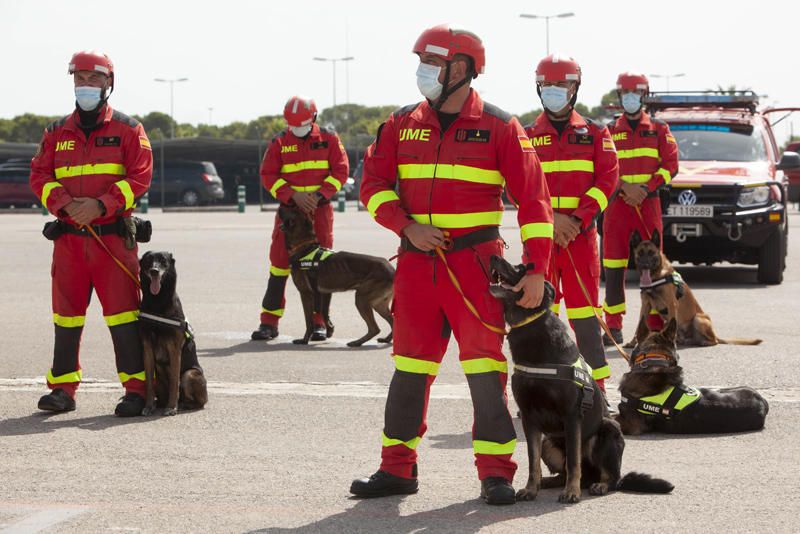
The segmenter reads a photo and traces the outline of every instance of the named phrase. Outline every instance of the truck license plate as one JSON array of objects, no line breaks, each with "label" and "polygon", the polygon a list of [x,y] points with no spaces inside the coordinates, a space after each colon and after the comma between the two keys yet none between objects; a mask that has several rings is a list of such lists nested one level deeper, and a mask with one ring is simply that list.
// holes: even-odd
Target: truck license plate
[{"label": "truck license plate", "polygon": [[714,212],[713,205],[669,205],[667,215],[674,217],[694,217],[709,218],[713,217]]}]

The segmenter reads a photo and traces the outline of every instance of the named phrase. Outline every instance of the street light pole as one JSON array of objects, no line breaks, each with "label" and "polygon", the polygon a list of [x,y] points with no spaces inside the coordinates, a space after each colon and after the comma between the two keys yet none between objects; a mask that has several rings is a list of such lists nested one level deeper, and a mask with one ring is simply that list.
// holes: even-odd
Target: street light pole
[{"label": "street light pole", "polygon": [[675,78],[684,77],[686,73],[677,73],[673,74],[649,74],[653,78],[664,78],[666,82],[666,91],[669,92],[669,82],[670,78]]},{"label": "street light pole", "polygon": [[547,15],[525,14],[520,14],[520,18],[539,19],[544,19],[546,26],[546,55],[550,56],[549,35],[549,22],[551,18],[567,18],[575,16],[575,13],[570,12],[553,15]]},{"label": "street light pole", "polygon": [[328,62],[332,62],[332,72],[333,94],[333,104],[331,112],[332,118],[332,122],[335,117],[336,99],[336,63],[339,61],[345,62],[350,61],[355,58],[351,56],[346,56],[348,57],[337,58],[315,57],[311,58],[315,61]]},{"label": "street light pole", "polygon": [[170,126],[170,138],[174,138],[174,83],[188,81],[188,78],[169,79],[155,78],[154,81],[159,82],[169,83],[170,89],[170,117],[171,121]]}]

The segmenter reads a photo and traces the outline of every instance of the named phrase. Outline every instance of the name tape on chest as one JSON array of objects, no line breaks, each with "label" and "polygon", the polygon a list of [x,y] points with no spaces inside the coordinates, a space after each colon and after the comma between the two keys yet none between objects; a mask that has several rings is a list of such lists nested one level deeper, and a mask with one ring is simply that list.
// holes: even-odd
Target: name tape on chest
[{"label": "name tape on chest", "polygon": [[121,146],[121,138],[118,136],[110,136],[108,137],[97,137],[95,140],[95,147],[117,147]]},{"label": "name tape on chest", "polygon": [[490,138],[490,131],[482,129],[457,129],[456,131],[455,138],[456,142],[469,142],[488,143]]},{"label": "name tape on chest", "polygon": [[328,141],[315,141],[311,143],[311,147],[309,147],[313,150],[322,149],[327,149],[328,147]]},{"label": "name tape on chest", "polygon": [[594,141],[594,136],[590,134],[581,134],[578,133],[574,134],[568,134],[568,144],[587,145],[593,145]]}]

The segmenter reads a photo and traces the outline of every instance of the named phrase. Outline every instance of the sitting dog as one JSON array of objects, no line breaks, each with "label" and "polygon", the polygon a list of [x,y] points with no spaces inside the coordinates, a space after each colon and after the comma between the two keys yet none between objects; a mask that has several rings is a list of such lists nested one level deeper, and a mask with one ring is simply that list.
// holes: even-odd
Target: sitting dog
[{"label": "sitting dog", "polygon": [[[535,309],[522,308],[516,304],[521,295],[512,289],[525,274],[525,266],[514,267],[498,256],[492,256],[491,267],[494,284],[490,286],[490,293],[503,303],[505,318],[510,327],[508,338],[513,361],[512,391],[519,408],[528,447],[529,475],[526,487],[517,493],[517,500],[534,500],[541,488],[565,487],[558,500],[564,503],[579,502],[582,487],[588,487],[591,495],[602,495],[614,489],[654,493],[669,493],[674,487],[669,482],[638,473],[630,473],[621,478],[621,462],[625,444],[619,425],[609,417],[604,396],[592,378],[591,370],[580,355],[576,344],[570,337],[563,322],[549,310],[555,295],[554,287],[547,282],[542,303]],[[542,479],[541,460],[555,476]]]},{"label": "sitting dog", "polygon": [[684,385],[682,369],[678,364],[676,345],[677,324],[673,317],[661,332],[648,332],[646,326],[636,337],[641,340],[632,354],[630,371],[624,374],[619,387],[622,397],[616,419],[624,434],[637,435],[649,432],[658,432],[678,434],[696,434],[743,432],[762,429],[769,409],[767,401],[756,391],[748,387],[727,388],[716,391],[703,388],[695,389]]},{"label": "sitting dog", "polygon": [[[391,327],[393,323],[390,308],[393,292],[394,267],[385,259],[368,255],[346,252],[335,252],[321,248],[315,236],[312,221],[306,214],[286,206],[280,206],[279,212],[290,262],[292,279],[300,294],[305,316],[306,330],[304,337],[292,341],[296,344],[307,344],[314,330],[313,315],[315,311],[321,313],[327,327],[329,338],[333,330],[329,315],[330,293],[355,290],[355,304],[368,329],[365,335],[348,343],[351,348],[360,346],[381,332],[375,320],[373,310],[386,320]],[[389,343],[393,339],[391,330],[388,335],[377,340],[382,343]]]},{"label": "sitting dog", "polygon": [[143,297],[140,308],[139,325],[143,349],[146,384],[146,400],[143,416],[154,412],[155,397],[159,408],[164,408],[163,415],[176,415],[179,404],[181,409],[200,409],[207,403],[207,383],[198,361],[194,336],[185,318],[180,301],[176,293],[176,279],[175,261],[171,253],[147,251],[140,260],[140,278]]},{"label": "sitting dog", "polygon": [[[642,303],[637,331],[647,332],[641,328],[651,310],[657,310],[666,324],[674,317],[677,321],[677,344],[683,346],[711,346],[719,344],[758,345],[761,339],[724,339],[718,338],[712,326],[710,316],[702,310],[689,287],[675,270],[661,249],[660,233],[655,229],[650,240],[644,240],[636,230],[631,237],[631,242],[634,252],[634,263],[640,275],[641,299]],[[625,346],[631,348],[643,340],[635,337]]]}]

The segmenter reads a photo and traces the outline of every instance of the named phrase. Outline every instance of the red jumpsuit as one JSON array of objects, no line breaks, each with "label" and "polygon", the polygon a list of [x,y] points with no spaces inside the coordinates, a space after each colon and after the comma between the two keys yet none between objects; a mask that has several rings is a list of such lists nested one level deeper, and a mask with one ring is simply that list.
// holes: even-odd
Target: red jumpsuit
[{"label": "red jumpsuit", "polygon": [[[30,186],[50,212],[69,225],[72,232],[79,230],[63,210],[76,196],[100,199],[106,213],[92,222],[106,245],[123,264],[136,276],[139,269],[137,248],[126,249],[123,238],[108,229],[121,217],[129,216],[138,200],[149,188],[152,172],[152,155],[149,141],[140,123],[106,105],[100,116],[102,124],[87,136],[79,127],[78,111],[47,126],[38,151],[31,161]],[[88,233],[80,234],[67,232],[55,241],[52,268],[52,300],[55,335],[53,364],[46,378],[50,389],[60,388],[73,397],[82,377],[79,355],[79,346],[87,309],[93,288],[101,302],[104,318],[111,332],[119,377],[126,391],[144,395],[144,372],[141,347],[137,326],[139,295],[137,286]]]},{"label": "red jumpsuit", "polygon": [[[526,128],[526,133],[530,136],[545,173],[554,211],[579,218],[582,232],[567,246],[575,263],[574,268],[565,250],[555,245],[547,276],[556,289],[556,307],[563,296],[567,310],[567,316],[575,332],[580,351],[593,370],[593,377],[597,380],[610,377],[610,369],[606,361],[599,324],[595,315],[598,305],[600,265],[595,220],[608,204],[608,199],[616,187],[618,174],[617,156],[608,129],[572,111],[561,135],[543,112],[532,125]],[[577,278],[575,268],[591,298],[589,303]]]},{"label": "red jumpsuit", "polygon": [[[604,306],[606,321],[609,327],[615,329],[622,329],[622,317],[626,309],[624,287],[625,272],[629,259],[630,236],[637,230],[645,240],[657,229],[663,236],[661,208],[657,188],[669,183],[678,170],[678,148],[666,122],[652,118],[643,111],[641,119],[634,132],[624,114],[611,125],[612,138],[617,148],[621,182],[640,184],[648,190],[648,196],[639,207],[642,217],[619,196],[613,199],[604,217],[603,230],[603,265],[606,270],[606,295]],[[649,322],[651,328],[658,328],[660,321],[654,315]]]},{"label": "red jumpsuit", "polygon": [[[288,129],[274,138],[264,157],[260,171],[263,185],[270,193],[283,204],[290,204],[294,191],[317,192],[323,196],[315,212],[314,229],[320,245],[325,248],[333,247],[333,212],[330,200],[340,189],[348,177],[349,169],[348,159],[343,146],[335,133],[313,123],[311,132],[304,138],[298,138]],[[262,302],[261,324],[277,325],[284,312],[286,282],[291,271],[283,233],[280,229],[280,221],[276,212],[269,255],[271,265],[268,286]],[[322,324],[320,315],[315,313],[315,322]]]},{"label": "red jumpsuit", "polygon": [[[544,178],[531,143],[515,118],[483,101],[473,89],[454,122],[443,132],[436,112],[425,102],[408,106],[394,112],[380,128],[376,140],[365,155],[361,199],[377,222],[401,236],[404,228],[415,221],[435,226],[457,237],[501,225],[503,206],[501,196],[504,185],[520,205],[518,216],[522,239],[535,273],[544,272],[552,246],[552,212]],[[516,442],[515,430],[507,408],[507,362],[501,351],[503,337],[483,326],[469,311],[448,276],[443,261],[434,255],[406,250],[399,256],[394,285],[394,330],[393,353],[396,369],[388,392],[382,441],[382,470],[407,479],[415,476],[416,447],[426,430],[426,414],[430,389],[453,331],[459,346],[459,357],[469,385],[474,407],[473,446],[480,480],[497,475],[511,481],[517,466],[511,458]],[[489,259],[492,254],[502,255],[503,246],[496,237],[445,256],[466,294],[485,322],[501,328],[504,324],[502,305],[489,294]]]}]

